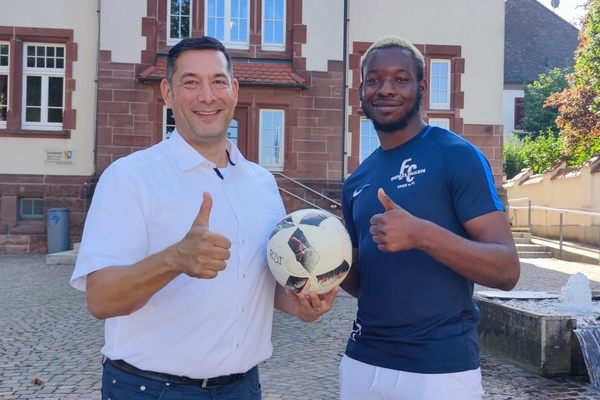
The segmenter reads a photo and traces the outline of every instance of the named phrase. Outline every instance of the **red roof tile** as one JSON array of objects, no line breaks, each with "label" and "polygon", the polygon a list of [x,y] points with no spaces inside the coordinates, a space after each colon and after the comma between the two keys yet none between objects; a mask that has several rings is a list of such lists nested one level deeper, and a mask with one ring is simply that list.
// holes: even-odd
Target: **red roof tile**
[{"label": "red roof tile", "polygon": [[[295,73],[290,63],[258,62],[242,62],[234,61],[233,64],[234,75],[242,85],[251,86],[299,87],[304,88],[308,87],[307,81]],[[153,82],[162,80],[166,74],[166,55],[158,55],[154,64],[142,72],[138,76],[138,80],[142,82]]]}]

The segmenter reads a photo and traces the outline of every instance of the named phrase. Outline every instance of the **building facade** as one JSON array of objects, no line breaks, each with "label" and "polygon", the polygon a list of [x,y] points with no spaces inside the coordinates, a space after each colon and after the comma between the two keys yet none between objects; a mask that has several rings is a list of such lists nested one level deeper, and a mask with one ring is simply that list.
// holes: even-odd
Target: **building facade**
[{"label": "building facade", "polygon": [[170,110],[165,107],[160,91],[168,50],[183,37],[209,35],[223,40],[233,59],[235,76],[240,82],[239,102],[228,134],[246,157],[272,171],[282,186],[291,184],[283,175],[336,199],[343,181],[378,144],[376,132],[362,113],[358,97],[360,58],[372,42],[386,34],[398,34],[412,41],[425,54],[430,91],[423,103],[423,113],[428,123],[444,126],[458,133],[483,150],[490,163],[499,189],[502,175],[502,109],[504,0],[439,2],[434,0],[373,0],[368,2],[299,0],[107,0],[86,1],[66,0],[17,2],[0,0],[0,81],[0,253],[46,252],[47,210],[61,206],[70,210],[70,245],[79,241],[96,181],[109,164],[119,158],[167,139],[174,126]]}]

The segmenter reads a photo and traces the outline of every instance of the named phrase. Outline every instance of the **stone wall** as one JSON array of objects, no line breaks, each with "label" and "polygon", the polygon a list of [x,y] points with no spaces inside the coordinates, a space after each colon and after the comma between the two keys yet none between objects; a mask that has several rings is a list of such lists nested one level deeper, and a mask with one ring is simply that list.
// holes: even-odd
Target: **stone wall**
[{"label": "stone wall", "polygon": [[[600,173],[600,156],[596,156],[587,161],[583,166],[575,167],[567,167],[565,163],[558,163],[541,174],[533,174],[532,169],[524,169],[516,176],[502,185],[506,191],[509,205],[509,218],[513,227],[523,227],[531,225],[531,233],[536,236],[551,238],[560,238],[562,224],[562,236],[564,240],[569,240],[596,245],[600,244]],[[531,213],[528,211],[531,204]]]}]

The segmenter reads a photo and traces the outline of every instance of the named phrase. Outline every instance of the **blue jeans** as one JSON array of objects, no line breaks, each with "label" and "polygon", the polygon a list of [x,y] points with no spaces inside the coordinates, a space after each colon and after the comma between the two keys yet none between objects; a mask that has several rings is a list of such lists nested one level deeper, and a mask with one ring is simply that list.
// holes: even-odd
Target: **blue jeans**
[{"label": "blue jeans", "polygon": [[190,399],[199,400],[260,400],[262,396],[259,380],[258,366],[253,369],[242,378],[227,385],[211,388],[204,388],[194,385],[186,385],[167,383],[137,376],[121,370],[106,362],[103,369],[102,386],[102,400],[186,400]]}]

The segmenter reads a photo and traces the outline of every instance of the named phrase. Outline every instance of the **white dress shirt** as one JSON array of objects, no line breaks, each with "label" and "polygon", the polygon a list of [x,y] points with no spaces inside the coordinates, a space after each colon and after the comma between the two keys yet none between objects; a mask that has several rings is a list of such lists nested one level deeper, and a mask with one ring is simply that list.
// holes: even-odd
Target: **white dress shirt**
[{"label": "white dress shirt", "polygon": [[273,175],[261,167],[246,160],[232,143],[228,142],[231,164],[224,172],[223,179],[216,174],[214,164],[207,160],[186,143],[176,131],[170,138],[150,148],[117,160],[106,169],[97,185],[85,225],[81,247],[71,281],[73,287],[85,291],[87,274],[108,266],[132,264],[162,250],[183,238],[188,231],[200,208],[204,191],[208,191],[214,200],[209,223],[209,230],[225,235],[232,243],[226,269],[214,279],[197,279],[181,274],[153,296],[145,306],[130,315],[106,319],[105,342],[101,353],[112,359],[121,359],[141,369],[197,378],[206,378],[246,371],[272,355],[271,337],[274,300],[275,281],[268,268],[266,258],[266,244],[272,229],[286,213]]}]

